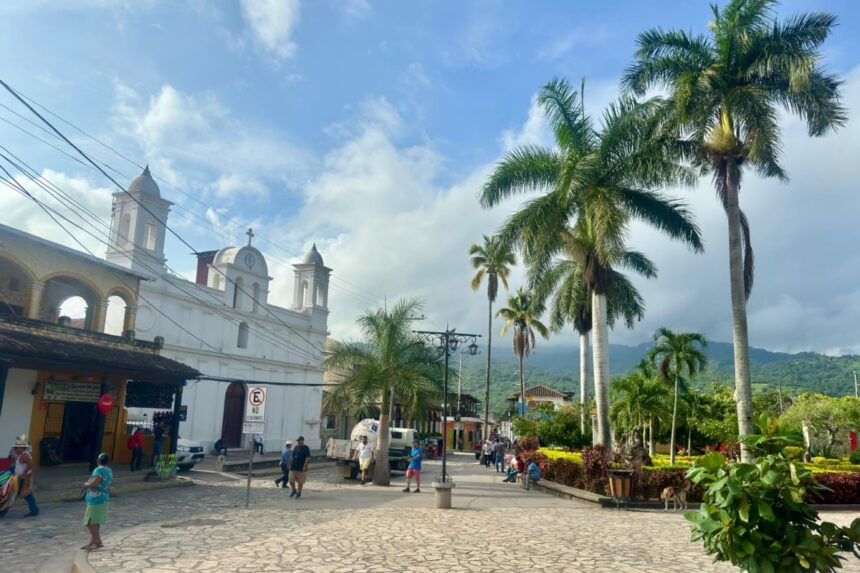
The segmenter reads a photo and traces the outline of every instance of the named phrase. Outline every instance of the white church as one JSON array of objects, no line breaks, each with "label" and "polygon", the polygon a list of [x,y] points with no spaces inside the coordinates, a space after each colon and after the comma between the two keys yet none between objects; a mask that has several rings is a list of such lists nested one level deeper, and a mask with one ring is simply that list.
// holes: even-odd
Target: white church
[{"label": "white church", "polygon": [[252,245],[253,234],[249,229],[247,245],[197,253],[197,271],[194,283],[168,271],[164,251],[167,219],[172,203],[161,197],[160,190],[147,168],[128,186],[128,193],[114,193],[110,243],[106,260],[150,277],[140,283],[140,301],[136,313],[136,331],[141,338],[164,337],[162,355],[177,360],[217,380],[190,381],[183,393],[183,405],[187,407],[186,419],[180,425],[180,437],[202,442],[208,448],[222,437],[228,447],[248,447],[251,437],[241,433],[249,386],[260,385],[268,387],[265,415],[264,450],[279,451],[284,441],[303,435],[311,450],[320,448],[321,385],[323,381],[322,356],[327,336],[329,269],[314,245],[294,271],[294,297],[290,309],[268,304],[271,278],[263,254]]}]

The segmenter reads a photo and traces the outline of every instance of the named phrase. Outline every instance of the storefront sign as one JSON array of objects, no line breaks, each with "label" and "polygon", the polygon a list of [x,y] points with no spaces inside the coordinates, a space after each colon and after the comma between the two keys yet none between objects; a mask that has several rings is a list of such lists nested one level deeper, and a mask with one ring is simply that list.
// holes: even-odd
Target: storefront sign
[{"label": "storefront sign", "polygon": [[[43,400],[48,401],[59,401],[98,402],[101,396],[100,389],[100,384],[72,381],[65,381],[49,379],[45,381],[45,385],[43,395]],[[110,386],[109,393],[115,402],[118,389],[114,386]]]}]

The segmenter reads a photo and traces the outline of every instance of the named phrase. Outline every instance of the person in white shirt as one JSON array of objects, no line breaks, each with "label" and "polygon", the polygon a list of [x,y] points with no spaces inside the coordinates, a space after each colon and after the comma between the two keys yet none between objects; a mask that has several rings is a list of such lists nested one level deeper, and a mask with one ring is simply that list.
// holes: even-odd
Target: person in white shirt
[{"label": "person in white shirt", "polygon": [[361,472],[361,485],[366,485],[366,473],[373,459],[374,451],[374,447],[372,444],[368,443],[367,436],[362,435],[359,444],[354,453],[353,458],[358,460],[360,472]]}]

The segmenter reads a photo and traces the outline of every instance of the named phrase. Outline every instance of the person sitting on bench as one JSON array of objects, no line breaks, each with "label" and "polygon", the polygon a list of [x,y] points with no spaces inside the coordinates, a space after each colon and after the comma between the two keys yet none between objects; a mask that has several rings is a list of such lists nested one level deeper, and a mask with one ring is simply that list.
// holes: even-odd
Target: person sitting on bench
[{"label": "person sitting on bench", "polygon": [[518,474],[522,473],[525,468],[525,464],[520,455],[517,453],[511,461],[510,465],[507,471],[507,475],[503,482],[511,483],[515,482]]},{"label": "person sitting on bench", "polygon": [[218,439],[214,444],[213,448],[216,454],[216,455],[220,455],[227,456],[227,448],[223,437]]},{"label": "person sitting on bench", "polygon": [[528,490],[530,487],[531,483],[536,483],[541,479],[542,475],[539,467],[532,458],[528,462],[528,467],[524,475],[524,488]]}]

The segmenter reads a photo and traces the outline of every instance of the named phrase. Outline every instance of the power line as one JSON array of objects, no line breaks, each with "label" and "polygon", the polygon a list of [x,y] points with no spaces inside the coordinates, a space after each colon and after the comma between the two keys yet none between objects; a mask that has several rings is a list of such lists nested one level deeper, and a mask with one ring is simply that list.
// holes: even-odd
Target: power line
[{"label": "power line", "polygon": [[[49,121],[37,111],[4,81],[0,78],[0,84],[44,123],[70,146],[74,149],[118,188],[128,196],[182,243],[194,252],[199,252],[180,235],[163,221],[145,205],[130,193],[83,151],[63,134]],[[244,294],[257,303],[264,311],[272,316],[309,345],[316,352],[316,347],[313,343],[271,311],[259,303],[255,297],[243,289],[236,281],[229,278],[226,273],[213,266],[214,270],[223,276],[225,280],[234,284],[234,288],[241,290]]]},{"label": "power line", "polygon": [[[374,294],[369,291],[334,274],[331,278],[351,286],[355,292],[351,292],[346,288],[339,288],[336,284],[329,284],[334,291],[364,304],[377,305],[379,300],[363,294],[359,291]],[[176,209],[185,214],[185,219],[190,222],[202,222],[206,227],[231,241],[238,237],[207,218],[202,216],[180,204],[175,204]],[[53,149],[72,160],[89,169],[96,170],[94,166],[83,161],[6,118],[0,116],[0,120]],[[159,181],[168,185],[213,211],[236,227],[245,226],[234,220],[220,213],[216,209],[159,177]],[[263,251],[264,256],[278,263],[289,270],[289,262],[269,251]],[[126,179],[131,179],[128,175],[118,170],[103,160],[93,157],[96,161],[104,167]],[[9,110],[17,116],[55,137],[56,135],[0,103],[0,107]],[[257,234],[257,238],[285,252],[287,252],[275,243]]]},{"label": "power line", "polygon": [[[106,240],[98,237],[53,209],[51,210],[80,230],[86,233],[94,239],[110,247],[111,240],[110,233],[111,227],[99,219],[90,211],[46,178],[35,178],[19,165],[1,153],[0,156],[20,171],[35,184],[72,211],[75,212],[75,207],[67,205],[66,200],[72,203],[107,228],[109,232],[105,233],[96,229]],[[169,276],[159,272],[153,267],[141,262],[142,267],[154,274],[161,275],[165,281],[199,303],[212,310],[229,321],[239,325],[243,322],[206,302],[201,299],[181,285],[171,281]],[[313,360],[318,360],[319,356],[314,355],[299,347],[288,340],[271,338],[278,337],[278,333],[271,333],[272,336],[262,335],[258,331],[257,335],[262,339],[288,352],[296,352],[300,356]],[[225,302],[206,289],[203,291],[221,305],[228,308]],[[249,317],[243,317],[250,319],[253,324],[268,333],[272,332]],[[42,179],[58,192],[53,192],[43,184]],[[155,261],[155,257],[146,252],[145,254]],[[165,265],[168,270],[178,275],[173,269]],[[10,153],[5,147],[0,144],[0,148]],[[36,172],[30,166],[24,163],[31,171]],[[81,217],[86,223],[91,220]],[[281,343],[290,345],[286,347]]]},{"label": "power line", "polygon": [[[143,166],[115,148],[50,109],[33,98],[19,91],[13,90],[19,95],[75,130],[139,169],[143,169]],[[155,178],[192,200],[209,209],[217,210],[194,195],[182,189],[161,177],[155,176]],[[373,304],[378,304],[379,298],[377,294],[346,279],[335,275],[333,279],[351,286],[355,290],[364,292],[372,297]],[[0,104],[17,116],[48,133],[49,131],[4,105]],[[280,245],[260,235],[258,239],[278,249],[283,250]],[[228,216],[220,214],[229,222],[237,226],[244,226]]]}]

